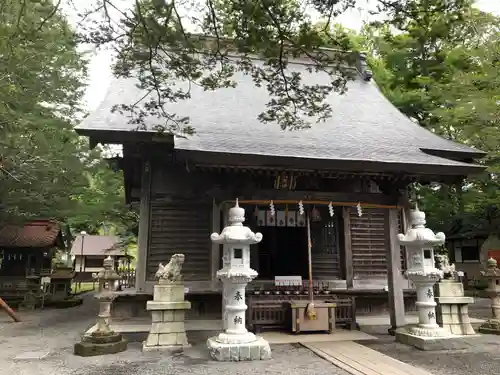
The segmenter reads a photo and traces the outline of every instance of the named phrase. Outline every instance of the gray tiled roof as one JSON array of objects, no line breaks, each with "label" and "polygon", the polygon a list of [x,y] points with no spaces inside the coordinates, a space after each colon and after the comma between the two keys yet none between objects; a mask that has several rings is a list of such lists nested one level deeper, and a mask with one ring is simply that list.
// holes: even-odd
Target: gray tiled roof
[{"label": "gray tiled roof", "polygon": [[[185,139],[175,138],[175,149],[184,150],[322,159],[376,161],[417,164],[463,166],[468,164],[431,155],[421,149],[442,150],[474,156],[479,151],[442,138],[412,122],[387,100],[373,81],[365,81],[360,78],[348,83],[348,91],[345,95],[332,94],[328,99],[334,114],[324,122],[313,122],[312,128],[298,131],[284,131],[275,123],[261,123],[256,117],[264,110],[269,98],[265,88],[257,88],[250,77],[241,74],[236,77],[238,87],[207,92],[193,84],[191,88],[191,99],[169,104],[167,109],[179,116],[189,116],[191,125],[195,128],[196,134]],[[118,79],[112,83],[109,91],[100,106],[78,126],[76,130],[95,131],[136,131],[136,125],[129,124],[127,116],[109,112],[114,104],[132,104],[144,94],[137,88],[135,79]],[[303,79],[307,84],[324,84],[328,78],[324,73],[308,73],[302,64],[293,64],[292,69],[301,71]],[[158,119],[150,118],[146,120],[149,129],[160,123]],[[186,83],[179,83],[182,88]]]},{"label": "gray tiled roof", "polygon": [[119,236],[93,235],[85,235],[83,241],[83,250],[82,247],[82,235],[76,237],[72,245],[71,252],[72,255],[93,255],[101,255],[108,256],[125,255],[124,246],[121,245]]}]

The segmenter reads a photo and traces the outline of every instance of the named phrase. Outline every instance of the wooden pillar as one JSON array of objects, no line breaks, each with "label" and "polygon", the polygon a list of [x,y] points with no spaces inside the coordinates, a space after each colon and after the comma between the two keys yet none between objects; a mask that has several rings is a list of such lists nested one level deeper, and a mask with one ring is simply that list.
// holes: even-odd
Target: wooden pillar
[{"label": "wooden pillar", "polygon": [[[405,233],[406,233],[410,226],[408,221],[409,219],[409,215],[410,209],[408,208],[403,208],[401,213],[402,219],[402,223],[401,227],[403,235]],[[407,267],[402,271],[406,271],[406,268],[407,268],[409,263],[408,256],[406,249],[405,247],[403,252],[405,261],[405,267]],[[408,280],[405,275],[405,279],[407,286],[407,288],[410,288],[410,284],[409,280]]]},{"label": "wooden pillar", "polygon": [[387,232],[386,237],[388,245],[387,247],[388,273],[388,287],[389,301],[390,323],[389,334],[394,335],[394,331],[398,328],[406,325],[403,291],[403,286],[401,282],[401,268],[400,247],[397,239],[398,229],[398,215],[399,213],[397,208],[389,208],[385,216],[386,220],[385,227]]},{"label": "wooden pillar", "polygon": [[353,288],[353,282],[354,278],[353,267],[352,248],[351,241],[351,230],[350,211],[350,207],[343,207],[342,212],[344,231],[344,265],[347,289]]},{"label": "wooden pillar", "polygon": [[147,259],[148,253],[151,216],[151,164],[148,160],[143,163],[141,183],[140,205],[139,214],[138,246],[136,265],[136,275],[135,286],[137,291],[141,292],[145,292],[146,288]]},{"label": "wooden pillar", "polygon": [[[216,273],[219,268],[219,261],[221,256],[220,251],[220,245],[212,243],[210,256],[211,262],[211,281],[217,281]],[[220,217],[221,207],[216,202],[213,198],[212,213],[212,233],[220,233],[221,229],[220,224],[221,219]]]}]

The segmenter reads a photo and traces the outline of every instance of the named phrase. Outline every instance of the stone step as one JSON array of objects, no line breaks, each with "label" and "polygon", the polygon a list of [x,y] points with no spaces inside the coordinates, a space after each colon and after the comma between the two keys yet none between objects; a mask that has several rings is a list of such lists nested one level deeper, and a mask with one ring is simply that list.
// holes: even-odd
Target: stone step
[{"label": "stone step", "polygon": [[336,366],[341,368],[353,375],[432,375],[428,371],[409,365],[365,346],[352,342],[342,342],[321,342],[301,344],[308,348],[318,355],[327,360]]}]

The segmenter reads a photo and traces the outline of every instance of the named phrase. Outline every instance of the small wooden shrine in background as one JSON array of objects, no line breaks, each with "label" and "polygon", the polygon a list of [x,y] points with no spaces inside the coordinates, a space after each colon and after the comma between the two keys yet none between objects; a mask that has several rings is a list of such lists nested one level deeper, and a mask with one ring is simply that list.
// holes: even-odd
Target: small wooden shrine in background
[{"label": "small wooden shrine in background", "polygon": [[70,253],[74,260],[75,281],[82,282],[89,282],[93,281],[92,274],[98,272],[102,269],[105,260],[108,256],[112,259],[115,270],[117,270],[120,263],[126,264],[129,268],[134,257],[126,252],[125,246],[121,242],[120,237],[108,235],[84,235],[80,234],[75,239],[72,245]]},{"label": "small wooden shrine in background", "polygon": [[36,299],[37,294],[43,293],[42,284],[42,278],[50,278],[52,273],[52,261],[58,249],[64,249],[64,242],[59,224],[53,221],[45,220],[38,220],[19,226],[13,225],[5,226],[0,231],[0,296],[6,300],[16,300],[21,301],[30,295]]},{"label": "small wooden shrine in background", "polygon": [[75,273],[72,267],[68,267],[58,266],[54,268],[50,276],[51,280],[49,289],[49,293],[52,299],[63,299],[67,297],[71,294],[72,290],[72,284]]}]

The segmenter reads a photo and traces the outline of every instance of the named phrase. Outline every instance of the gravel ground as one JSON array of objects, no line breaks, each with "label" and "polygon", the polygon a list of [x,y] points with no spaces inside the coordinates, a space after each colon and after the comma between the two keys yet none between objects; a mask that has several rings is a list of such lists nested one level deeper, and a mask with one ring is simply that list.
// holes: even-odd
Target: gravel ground
[{"label": "gravel ground", "polygon": [[[174,375],[179,374],[206,375],[210,374],[225,375],[240,375],[246,374],[265,375],[349,375],[345,371],[332,365],[301,346],[295,345],[277,345],[272,347],[273,359],[269,361],[238,363],[219,363],[210,360],[204,345],[205,337],[188,337],[194,346],[181,355],[171,356],[159,353],[142,353],[140,343],[130,343],[128,351],[115,355],[83,358],[72,355],[73,345],[80,339],[80,334],[95,322],[96,302],[89,296],[85,296],[85,303],[81,306],[69,309],[36,311],[21,313],[23,323],[12,323],[5,314],[0,313],[0,374],[29,375],[41,374],[48,375],[134,375],[163,374]],[[15,359],[20,355],[35,355],[33,354],[49,354],[41,359]]]},{"label": "gravel ground", "polygon": [[[210,360],[204,346],[205,337],[200,334],[188,337],[195,345],[182,355],[170,356],[159,353],[142,353],[140,343],[130,343],[128,351],[115,355],[85,358],[72,355],[73,346],[80,338],[80,334],[94,323],[97,306],[91,295],[85,295],[85,303],[81,306],[69,309],[21,312],[22,323],[13,323],[8,316],[0,312],[0,374],[31,375],[42,373],[46,375],[119,375],[152,374],[233,375],[247,374],[258,375],[349,375],[344,371],[321,359],[308,350],[298,345],[277,345],[272,347],[274,358],[270,361],[238,363],[218,363]],[[436,375],[500,375],[500,336],[483,335],[469,339],[470,345],[469,349],[457,351],[425,352],[394,342],[393,337],[387,335],[387,327],[382,326],[362,327],[366,333],[376,336],[379,340],[360,342],[368,347],[415,366],[423,368]],[[475,305],[470,307],[470,316],[477,318],[488,318],[490,314],[489,300],[477,299]],[[20,355],[34,355],[38,353],[48,355],[41,359],[15,359]]]},{"label": "gravel ground", "polygon": [[378,342],[362,343],[369,347],[411,365],[425,369],[435,375],[498,375],[500,372],[500,338],[489,336],[483,336],[470,340],[475,343],[470,349],[453,351],[441,351],[425,352],[405,345],[393,342]]},{"label": "gravel ground", "polygon": [[[466,350],[442,351],[423,351],[401,344],[394,342],[394,338],[386,334],[388,326],[372,326],[370,327],[363,327],[363,331],[374,336],[378,337],[378,340],[361,342],[360,343],[394,358],[417,367],[423,368],[435,375],[496,375],[500,374],[500,336],[492,335],[482,335],[468,339],[469,346]],[[490,317],[491,312],[490,305],[490,301],[486,299],[476,299],[475,304],[469,307],[470,311],[470,316],[479,319],[486,319]]]}]

